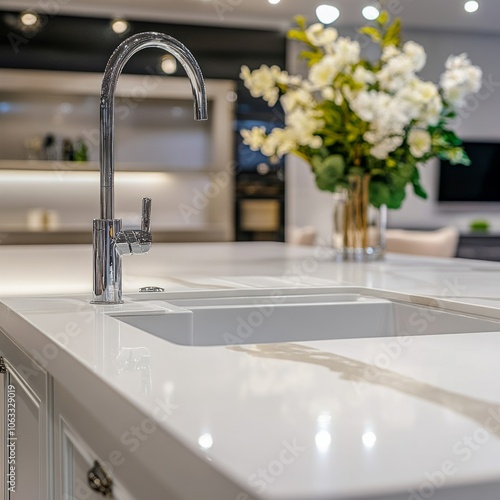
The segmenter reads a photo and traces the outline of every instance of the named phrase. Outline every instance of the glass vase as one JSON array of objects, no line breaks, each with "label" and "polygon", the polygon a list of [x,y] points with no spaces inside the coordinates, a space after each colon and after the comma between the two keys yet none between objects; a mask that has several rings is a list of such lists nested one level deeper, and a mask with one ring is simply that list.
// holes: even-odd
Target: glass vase
[{"label": "glass vase", "polygon": [[385,235],[387,216],[386,206],[375,208],[369,204],[369,191],[370,175],[352,175],[348,177],[348,187],[340,189],[334,193],[333,208],[333,220],[332,245],[337,259],[344,261],[358,261],[362,262],[380,260],[384,257],[386,245]]}]

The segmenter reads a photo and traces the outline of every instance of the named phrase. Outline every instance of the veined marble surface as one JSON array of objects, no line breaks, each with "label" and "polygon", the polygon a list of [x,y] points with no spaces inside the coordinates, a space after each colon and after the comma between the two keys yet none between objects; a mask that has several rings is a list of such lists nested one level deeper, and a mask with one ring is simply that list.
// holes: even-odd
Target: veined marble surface
[{"label": "veined marble surface", "polygon": [[[500,265],[487,262],[421,258],[391,255],[382,263],[333,263],[329,249],[265,243],[155,245],[149,255],[124,260],[125,305],[107,307],[90,305],[91,251],[90,246],[28,247],[0,247],[0,326],[29,352],[43,353],[48,344],[56,347],[58,355],[45,360],[49,372],[75,392],[79,381],[72,374],[72,365],[97,375],[103,388],[119,394],[147,416],[154,416],[160,401],[172,403],[173,412],[161,425],[162,431],[177,437],[194,456],[209,461],[221,474],[221,483],[228,477],[242,488],[236,500],[254,498],[287,500],[346,499],[408,499],[491,500],[500,498],[500,333],[417,336],[402,341],[399,337],[275,344],[198,347],[176,345],[120,322],[108,313],[131,311],[153,311],[160,307],[156,300],[194,292],[255,293],[255,289],[369,288],[386,294],[401,293],[438,307],[500,319]],[[151,357],[149,388],[139,374],[118,369],[115,354],[121,348],[147,349]],[[166,294],[151,294],[151,301],[132,301],[140,286],[164,286]],[[214,500],[207,485],[206,498]],[[196,468],[189,472],[196,481]]]}]

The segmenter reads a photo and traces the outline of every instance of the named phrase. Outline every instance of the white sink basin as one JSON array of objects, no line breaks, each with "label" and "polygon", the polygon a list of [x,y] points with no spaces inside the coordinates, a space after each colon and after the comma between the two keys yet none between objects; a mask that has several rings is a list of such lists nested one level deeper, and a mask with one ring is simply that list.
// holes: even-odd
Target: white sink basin
[{"label": "white sink basin", "polygon": [[478,318],[441,310],[355,294],[320,293],[304,295],[265,295],[253,297],[228,297],[168,300],[164,305],[164,309],[152,312],[112,315],[117,319],[176,344],[202,346],[288,342],[355,338],[468,333],[500,331],[500,323],[493,320]]}]

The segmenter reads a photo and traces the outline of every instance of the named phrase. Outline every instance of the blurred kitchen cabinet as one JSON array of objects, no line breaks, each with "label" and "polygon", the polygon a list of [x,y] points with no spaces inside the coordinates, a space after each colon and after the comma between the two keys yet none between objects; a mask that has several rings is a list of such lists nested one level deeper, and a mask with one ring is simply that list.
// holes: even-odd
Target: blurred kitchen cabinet
[{"label": "blurred kitchen cabinet", "polygon": [[236,238],[240,241],[284,241],[285,213],[285,184],[280,172],[272,171],[264,176],[257,173],[238,175],[236,189],[235,211],[236,226]]},{"label": "blurred kitchen cabinet", "polygon": [[[51,398],[50,377],[9,338],[0,332],[1,339],[0,348],[0,355],[3,359],[2,394],[0,415],[2,420],[1,445],[4,453],[1,478],[4,482],[2,486],[5,499],[16,499],[45,500],[53,498],[52,481],[53,464],[52,459],[52,441]],[[13,479],[15,484],[8,482]]]},{"label": "blurred kitchen cabinet", "polygon": [[[235,83],[227,80],[206,80],[209,121],[194,121],[192,90],[187,78],[154,75],[135,75],[125,74],[120,77],[116,93],[115,114],[115,152],[117,191],[123,171],[142,174],[140,178],[125,177],[123,190],[127,193],[142,184],[155,195],[156,230],[179,232],[185,229],[199,233],[201,239],[208,233],[217,235],[217,241],[231,241],[234,234],[233,179],[234,135],[233,131]],[[39,207],[53,211],[61,216],[60,229],[73,230],[79,224],[92,219],[95,215],[95,207],[86,191],[91,187],[98,193],[99,147],[99,121],[101,74],[95,73],[0,69],[0,230],[23,230],[25,214]],[[117,195],[117,211],[125,214],[136,213],[131,196]],[[77,160],[76,151],[82,142],[87,146],[86,161],[68,161],[69,156]],[[84,191],[86,195],[76,200],[81,206],[73,209],[68,201]],[[47,187],[42,190],[32,188],[33,180]],[[69,143],[74,145],[73,157],[68,153]]]},{"label": "blurred kitchen cabinet", "polygon": [[[55,421],[55,445],[56,453],[55,460],[56,498],[71,500],[75,499],[96,500],[108,497],[118,500],[133,500],[134,498],[117,480],[87,443],[72,429],[71,424],[67,419],[64,402],[56,394]],[[91,481],[95,488],[90,486]]]}]

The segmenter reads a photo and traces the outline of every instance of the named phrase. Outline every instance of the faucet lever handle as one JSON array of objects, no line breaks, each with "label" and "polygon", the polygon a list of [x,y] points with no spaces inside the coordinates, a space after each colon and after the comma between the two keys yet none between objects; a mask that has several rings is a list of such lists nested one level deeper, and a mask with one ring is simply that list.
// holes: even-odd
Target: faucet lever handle
[{"label": "faucet lever handle", "polygon": [[142,199],[142,207],[141,230],[148,233],[152,232],[151,231],[151,206],[152,200],[146,197]]}]

